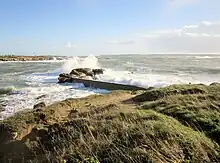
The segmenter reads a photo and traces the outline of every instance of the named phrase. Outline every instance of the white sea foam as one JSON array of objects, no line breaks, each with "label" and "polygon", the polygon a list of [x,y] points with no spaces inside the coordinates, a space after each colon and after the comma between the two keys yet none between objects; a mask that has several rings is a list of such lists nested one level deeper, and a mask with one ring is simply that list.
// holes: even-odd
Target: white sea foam
[{"label": "white sea foam", "polygon": [[67,73],[69,73],[72,69],[77,68],[99,68],[98,59],[94,56],[91,55],[85,58],[75,57],[71,58],[64,63],[61,68],[61,71]]},{"label": "white sea foam", "polygon": [[[84,87],[85,86],[80,83],[78,84],[71,84],[61,85],[57,84],[43,85],[40,87],[28,87],[19,91],[19,93],[9,95],[4,97],[2,104],[6,107],[4,107],[4,111],[0,113],[0,119],[3,118],[13,115],[16,112],[20,110],[31,108],[36,104],[43,101],[44,102],[48,105],[53,103],[53,102],[65,100],[67,98],[78,98],[83,97],[94,94],[101,93],[108,93],[108,91],[100,89],[96,89],[96,90],[92,89],[88,89]],[[45,96],[41,98],[37,98],[43,95],[45,95]]]},{"label": "white sea foam", "polygon": [[[201,83],[209,84],[209,82],[206,78],[199,80],[185,74],[180,72],[180,75],[172,74],[161,74],[156,74],[151,71],[144,71],[148,73],[142,74],[137,71],[133,73],[127,71],[114,70],[113,71],[114,67],[110,68],[106,68],[98,63],[98,59],[94,56],[90,55],[90,56],[84,58],[80,57],[74,57],[70,58],[66,61],[62,60],[63,64],[60,68],[50,72],[40,73],[36,72],[28,75],[22,76],[28,87],[20,89],[13,93],[13,92],[9,95],[2,98],[5,111],[0,113],[0,117],[4,118],[11,115],[20,110],[28,108],[33,108],[33,105],[39,102],[44,101],[48,105],[56,101],[60,101],[69,98],[75,98],[84,97],[92,94],[103,93],[107,93],[110,91],[98,89],[85,88],[82,83],[74,84],[73,83],[67,84],[57,84],[57,79],[59,74],[64,72],[68,73],[74,68],[104,68],[105,70],[104,74],[97,76],[99,80],[109,82],[125,84],[140,86],[145,88],[152,87],[163,87],[171,84],[196,83]],[[10,93],[9,92],[14,89],[6,89],[6,93]],[[36,98],[42,95],[46,95],[45,97],[38,99]],[[52,60],[48,62],[56,62],[56,60]],[[132,65],[132,62],[128,62],[128,64]],[[146,70],[151,68],[145,67]]]},{"label": "white sea foam", "polygon": [[196,81],[196,80],[189,77],[185,77],[170,75],[166,75],[148,74],[133,74],[129,72],[125,71],[112,71],[108,69],[103,75],[99,75],[98,78],[100,80],[108,82],[124,84],[133,85],[142,87],[146,88],[151,87],[162,87],[167,86],[171,84],[186,84],[190,82],[193,83],[199,83],[199,81]]},{"label": "white sea foam", "polygon": [[220,56],[195,56],[196,59],[211,59],[220,58]]}]

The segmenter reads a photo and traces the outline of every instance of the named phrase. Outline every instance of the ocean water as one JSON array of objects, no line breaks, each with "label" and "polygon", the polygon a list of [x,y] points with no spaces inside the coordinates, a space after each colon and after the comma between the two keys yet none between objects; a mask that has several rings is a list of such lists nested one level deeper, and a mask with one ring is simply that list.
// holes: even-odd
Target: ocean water
[{"label": "ocean water", "polygon": [[[16,112],[20,110],[31,108],[37,103],[43,101],[48,105],[54,102],[63,100],[67,98],[75,98],[84,97],[93,94],[106,93],[110,92],[107,90],[85,88],[82,83],[58,84],[57,82],[58,75],[63,72],[68,73],[74,68],[81,68],[85,67],[90,68],[102,68],[106,69],[104,74],[98,76],[99,80],[118,83],[134,85],[145,87],[162,87],[173,84],[198,83],[208,84],[220,81],[220,55],[138,55],[124,55],[102,56],[95,57],[91,55],[87,57],[65,57],[61,60],[56,60],[56,59],[48,61],[12,62],[0,62],[0,106],[3,111],[0,111],[0,119],[3,119],[14,114]],[[45,97],[38,98],[43,95]]]}]

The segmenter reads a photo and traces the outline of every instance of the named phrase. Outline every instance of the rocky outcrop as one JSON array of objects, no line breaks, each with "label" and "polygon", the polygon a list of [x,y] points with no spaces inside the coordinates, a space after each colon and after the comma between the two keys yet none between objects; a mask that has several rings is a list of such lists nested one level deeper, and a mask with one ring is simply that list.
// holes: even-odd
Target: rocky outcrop
[{"label": "rocky outcrop", "polygon": [[43,95],[41,95],[36,98],[38,100],[46,97],[48,95],[45,94]]},{"label": "rocky outcrop", "polygon": [[104,69],[98,69],[82,68],[76,68],[72,70],[69,74],[65,73],[60,74],[58,80],[59,80],[58,83],[72,82],[72,78],[87,79],[96,79],[96,75],[99,75],[104,73]]},{"label": "rocky outcrop", "polygon": [[94,75],[99,75],[104,73],[104,69],[93,69],[92,71]]},{"label": "rocky outcrop", "polygon": [[4,111],[4,109],[2,105],[0,103],[0,112],[3,111]]},{"label": "rocky outcrop", "polygon": [[49,56],[20,56],[10,55],[6,55],[4,56],[0,56],[0,61],[39,61],[46,60],[50,60],[51,57]]},{"label": "rocky outcrop", "polygon": [[104,69],[97,69],[83,68],[75,68],[77,69],[73,69],[70,73],[71,75],[82,76],[89,76],[94,77],[96,75],[103,74],[104,73]]},{"label": "rocky outcrop", "polygon": [[58,79],[58,83],[72,82],[72,78],[73,76],[69,74],[63,73],[59,75]]},{"label": "rocky outcrop", "polygon": [[63,83],[67,82],[72,83],[83,83],[85,87],[100,88],[100,89],[115,90],[144,90],[146,89],[141,87],[130,85],[120,84],[116,83],[112,83],[108,82],[100,81],[97,80],[96,75],[99,75],[104,73],[104,69],[98,69],[80,68],[76,68],[71,71],[70,74],[63,73],[59,75],[58,79],[58,83]]},{"label": "rocky outcrop", "polygon": [[93,71],[89,68],[75,68],[77,69],[73,69],[70,73],[71,75],[82,76],[89,76],[93,77],[94,75]]},{"label": "rocky outcrop", "polygon": [[42,108],[46,106],[47,105],[43,102],[41,102],[35,105],[34,106],[33,108],[35,109],[40,108]]}]

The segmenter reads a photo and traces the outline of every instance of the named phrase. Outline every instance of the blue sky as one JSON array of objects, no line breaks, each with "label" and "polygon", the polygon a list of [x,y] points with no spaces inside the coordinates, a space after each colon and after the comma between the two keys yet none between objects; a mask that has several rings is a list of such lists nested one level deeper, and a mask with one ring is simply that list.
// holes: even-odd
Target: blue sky
[{"label": "blue sky", "polygon": [[[92,54],[96,55],[103,54],[138,53],[144,54],[153,53],[216,53],[220,52],[219,44],[220,40],[220,0],[138,0],[34,0],[0,0],[0,19],[1,23],[0,30],[0,53],[30,54],[34,53],[39,54],[78,55],[85,55]],[[214,45],[209,43],[214,41]]]}]

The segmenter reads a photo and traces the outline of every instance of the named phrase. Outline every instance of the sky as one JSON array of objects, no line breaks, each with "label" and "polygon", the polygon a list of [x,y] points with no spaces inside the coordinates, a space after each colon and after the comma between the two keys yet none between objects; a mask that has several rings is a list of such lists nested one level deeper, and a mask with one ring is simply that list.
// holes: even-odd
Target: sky
[{"label": "sky", "polygon": [[0,0],[0,53],[25,54],[23,55],[34,54],[81,55],[126,54],[144,54],[167,53],[220,53],[220,0]]}]

